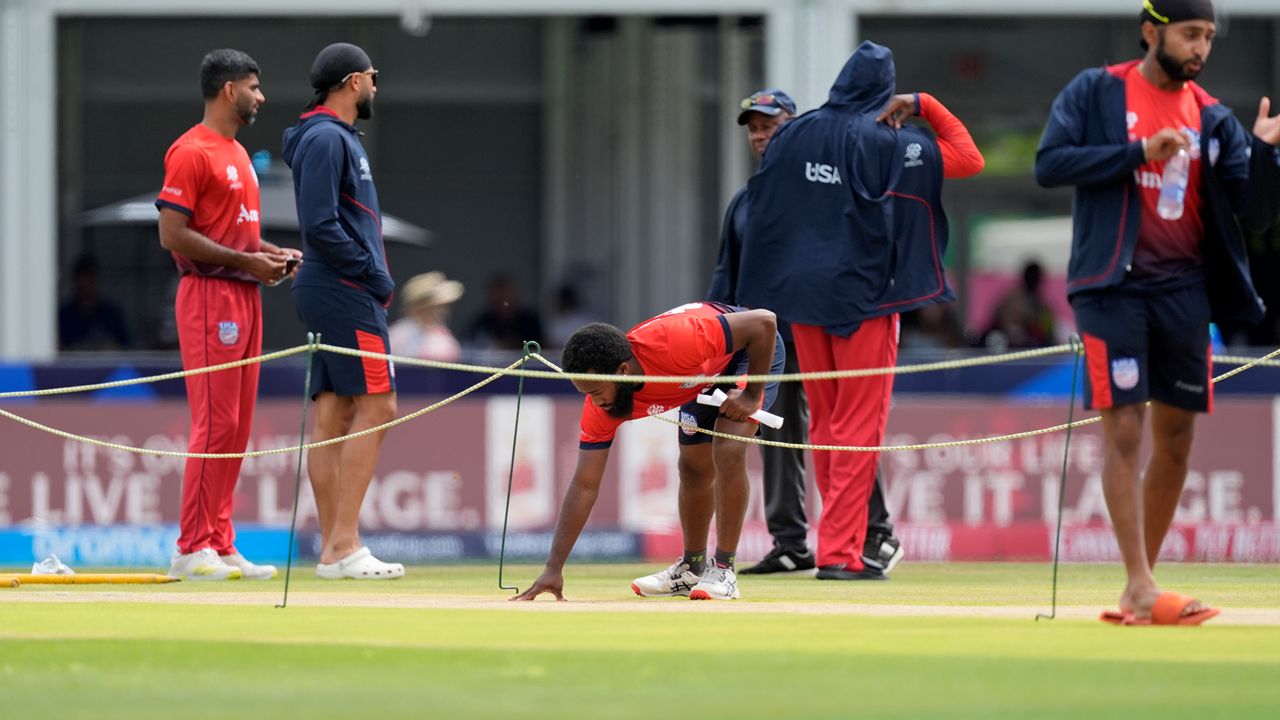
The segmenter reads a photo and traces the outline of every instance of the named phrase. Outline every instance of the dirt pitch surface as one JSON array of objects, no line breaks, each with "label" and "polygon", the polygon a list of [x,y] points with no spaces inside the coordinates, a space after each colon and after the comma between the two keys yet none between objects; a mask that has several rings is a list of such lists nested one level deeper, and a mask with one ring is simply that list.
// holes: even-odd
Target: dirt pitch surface
[{"label": "dirt pitch surface", "polygon": [[[509,602],[504,598],[487,599],[462,596],[351,592],[298,593],[291,593],[288,605],[300,607],[331,607],[398,608],[440,610],[487,610],[517,612],[565,612],[680,613],[703,612],[746,614],[895,616],[900,617],[966,617],[992,619],[1033,619],[1050,608],[1023,606],[941,605],[723,601],[693,602],[675,598],[654,598],[617,601],[577,601],[555,602],[545,597],[533,603]],[[0,603],[91,603],[104,602],[209,605],[273,606],[281,602],[280,592],[185,592],[181,594],[158,592],[18,590],[0,594]],[[1280,609],[1260,608],[1223,608],[1223,614],[1211,621],[1216,625],[1251,625],[1280,626]],[[1057,618],[1076,620],[1097,619],[1100,608],[1082,606],[1059,606]]]}]

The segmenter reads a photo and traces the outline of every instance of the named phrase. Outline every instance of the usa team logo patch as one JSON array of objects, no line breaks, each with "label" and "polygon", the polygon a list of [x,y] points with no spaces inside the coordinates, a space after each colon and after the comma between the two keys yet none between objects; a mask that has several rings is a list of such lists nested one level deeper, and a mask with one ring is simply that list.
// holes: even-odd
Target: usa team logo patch
[{"label": "usa team logo patch", "polygon": [[1120,358],[1111,361],[1111,372],[1112,382],[1119,390],[1130,390],[1136,387],[1140,378],[1139,367],[1136,358]]},{"label": "usa team logo patch", "polygon": [[688,436],[692,436],[696,434],[699,426],[696,418],[691,412],[680,411],[680,427],[682,432]]},{"label": "usa team logo patch", "polygon": [[218,338],[221,343],[228,346],[237,344],[239,337],[239,328],[237,323],[233,321],[220,321],[218,324]]}]

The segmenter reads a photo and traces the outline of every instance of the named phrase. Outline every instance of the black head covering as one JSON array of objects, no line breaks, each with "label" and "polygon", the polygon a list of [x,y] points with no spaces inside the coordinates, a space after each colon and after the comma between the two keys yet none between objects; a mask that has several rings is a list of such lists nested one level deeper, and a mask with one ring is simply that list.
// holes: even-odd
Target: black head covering
[{"label": "black head covering", "polygon": [[349,74],[365,71],[372,67],[372,62],[364,50],[353,44],[340,42],[326,46],[317,54],[310,71],[310,80],[312,88],[317,92],[307,109],[313,108],[325,99],[330,89],[342,82]]},{"label": "black head covering", "polygon": [[[1140,15],[1140,23],[1150,22],[1158,26],[1166,26],[1170,24],[1190,20],[1200,20],[1217,21],[1212,0],[1143,0],[1143,8]],[[1148,49],[1148,43],[1144,39],[1139,43],[1144,51]]]}]

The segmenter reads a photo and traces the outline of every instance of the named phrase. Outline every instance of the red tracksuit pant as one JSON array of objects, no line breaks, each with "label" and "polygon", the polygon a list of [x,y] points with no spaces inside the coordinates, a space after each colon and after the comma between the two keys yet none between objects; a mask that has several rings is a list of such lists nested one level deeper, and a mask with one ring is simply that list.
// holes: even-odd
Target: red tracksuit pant
[{"label": "red tracksuit pant", "polygon": [[[817,487],[823,503],[818,526],[817,565],[822,566],[839,565],[854,571],[863,569],[861,558],[867,524],[869,499],[875,480],[879,453],[818,451],[813,453]],[[810,407],[809,436],[813,444],[877,447],[883,443],[894,375],[831,380],[803,381]],[[820,327],[791,324],[800,370],[807,373],[892,366],[896,364],[898,337],[898,315],[868,319],[848,339],[829,334]]]},{"label": "red tracksuit pant", "polygon": [[[180,280],[176,301],[177,324],[184,369],[200,368],[261,355],[261,295],[257,284],[185,274]],[[185,378],[192,422],[189,451],[203,453],[242,453],[248,445],[259,377],[258,363]],[[232,520],[234,493],[242,460],[187,459],[184,476],[178,547],[181,554],[211,548],[221,554],[235,553]]]}]

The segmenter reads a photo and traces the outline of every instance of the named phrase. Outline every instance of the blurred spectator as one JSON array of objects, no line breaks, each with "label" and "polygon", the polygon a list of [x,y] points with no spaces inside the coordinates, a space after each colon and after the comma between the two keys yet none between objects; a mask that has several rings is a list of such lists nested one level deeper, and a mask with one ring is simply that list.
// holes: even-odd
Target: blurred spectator
[{"label": "blurred spectator", "polygon": [[1009,291],[1001,300],[995,310],[990,328],[984,336],[984,344],[990,349],[1046,347],[1055,340],[1055,321],[1052,309],[1041,295],[1043,272],[1042,266],[1035,260],[1026,263],[1023,269],[1021,285]]},{"label": "blurred spectator", "polygon": [[581,308],[578,293],[574,286],[565,283],[557,292],[552,317],[548,325],[546,343],[549,347],[562,348],[573,333],[581,327],[595,320],[593,316]]},{"label": "blurred spectator", "polygon": [[390,326],[389,337],[392,353],[410,358],[455,362],[461,357],[461,347],[448,327],[448,319],[453,304],[464,294],[463,283],[448,279],[442,272],[432,271],[412,278],[403,285],[401,293],[401,303],[404,316]]},{"label": "blurred spectator", "polygon": [[934,304],[925,306],[902,316],[901,338],[900,343],[902,348],[937,350],[947,350],[962,347],[965,343],[953,305]]},{"label": "blurred spectator", "polygon": [[1263,322],[1256,324],[1225,321],[1221,323],[1221,332],[1227,345],[1247,345],[1272,349],[1280,345],[1280,283],[1275,283],[1274,278],[1280,277],[1280,223],[1267,231],[1246,233],[1249,252],[1249,261],[1253,282],[1257,292],[1266,304],[1266,314]]},{"label": "blurred spectator", "polygon": [[536,313],[521,307],[518,288],[513,278],[503,272],[491,277],[488,288],[488,305],[472,324],[469,336],[472,343],[482,349],[494,349],[521,350],[525,340],[543,341],[544,337],[541,320]]},{"label": "blurred spectator", "polygon": [[74,351],[94,351],[127,349],[132,346],[132,339],[122,311],[115,302],[99,296],[99,275],[97,260],[88,254],[78,258],[74,265],[73,273],[72,296],[59,308],[58,319],[60,349]]}]

